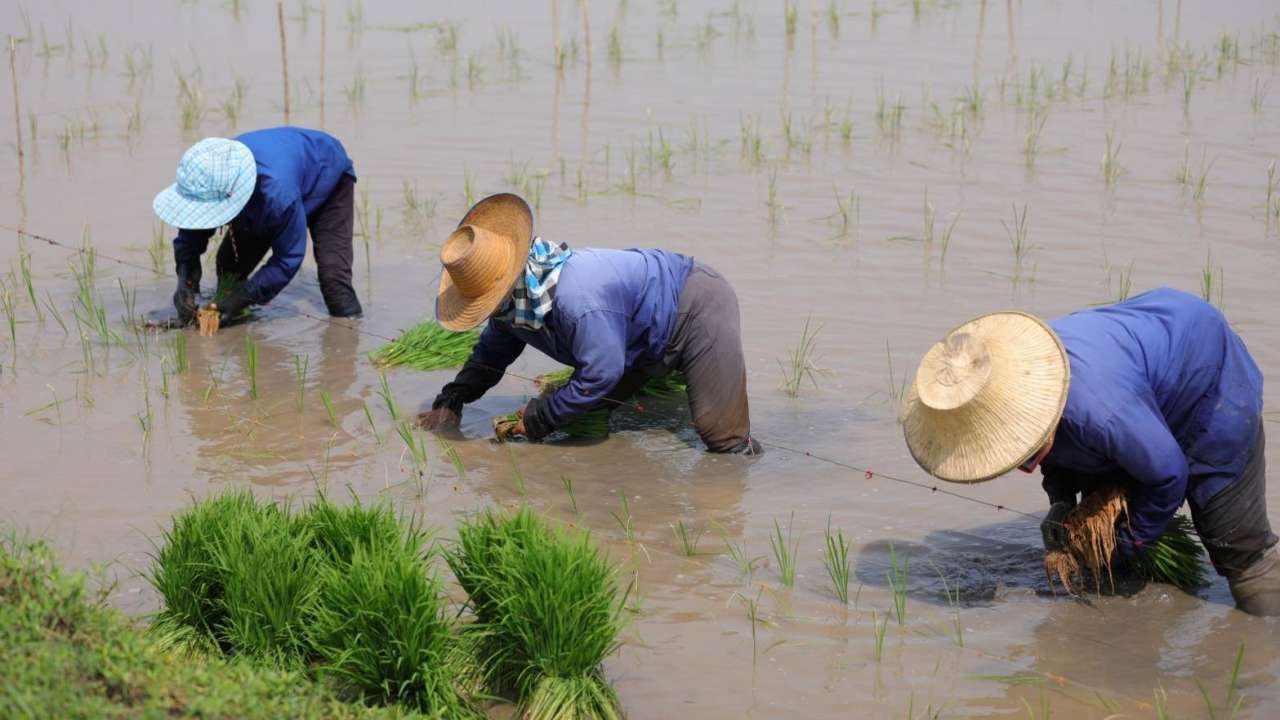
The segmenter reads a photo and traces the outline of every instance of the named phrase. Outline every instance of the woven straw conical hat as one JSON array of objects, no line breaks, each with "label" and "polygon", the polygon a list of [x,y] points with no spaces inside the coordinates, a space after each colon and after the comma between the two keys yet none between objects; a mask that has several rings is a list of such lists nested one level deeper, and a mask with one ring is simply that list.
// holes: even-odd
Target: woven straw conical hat
[{"label": "woven straw conical hat", "polygon": [[999,312],[978,317],[952,330],[923,357],[904,404],[904,431],[909,451],[922,468],[932,475],[951,482],[972,483],[993,479],[1020,465],[1045,445],[1062,415],[1069,382],[1069,365],[1062,342],[1048,325],[1032,315],[1018,312]]},{"label": "woven straw conical hat", "polygon": [[504,193],[488,197],[480,201],[469,211],[443,245],[440,254],[443,267],[436,305],[438,322],[445,328],[454,331],[468,330],[482,323],[505,301],[526,265],[532,241],[533,225],[532,213],[524,200],[513,194]]}]

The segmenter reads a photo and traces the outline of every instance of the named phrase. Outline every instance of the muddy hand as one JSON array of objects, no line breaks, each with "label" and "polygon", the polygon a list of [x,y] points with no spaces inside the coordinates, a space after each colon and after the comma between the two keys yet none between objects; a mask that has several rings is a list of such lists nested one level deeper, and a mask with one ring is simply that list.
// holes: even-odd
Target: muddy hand
[{"label": "muddy hand", "polygon": [[417,426],[427,430],[449,430],[458,428],[460,424],[460,415],[447,407],[440,407],[420,414],[417,418]]},{"label": "muddy hand", "polygon": [[526,433],[523,421],[523,409],[514,413],[492,417],[492,424],[496,439],[501,442],[520,437],[524,437]]}]

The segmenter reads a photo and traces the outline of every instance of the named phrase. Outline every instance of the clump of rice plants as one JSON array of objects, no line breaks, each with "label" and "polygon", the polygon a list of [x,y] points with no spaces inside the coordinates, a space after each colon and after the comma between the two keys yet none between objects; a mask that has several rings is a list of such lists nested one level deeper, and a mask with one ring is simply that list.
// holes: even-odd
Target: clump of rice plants
[{"label": "clump of rice plants", "polygon": [[[1127,518],[1127,502],[1123,489],[1111,487],[1091,493],[1069,513],[1066,522],[1068,536],[1066,547],[1046,552],[1044,564],[1050,585],[1053,589],[1057,580],[1069,594],[1076,594],[1090,583],[1101,593],[1104,572],[1110,587],[1115,588],[1112,567],[1117,544],[1116,525]],[[1207,579],[1200,548],[1194,537],[1192,524],[1185,516],[1176,515],[1159,539],[1145,550],[1129,568],[1139,577],[1149,581],[1165,582],[1187,590],[1203,586]]]},{"label": "clump of rice plants", "polygon": [[454,332],[447,330],[434,321],[427,321],[406,330],[395,340],[374,351],[372,358],[378,367],[408,366],[418,370],[427,371],[460,367],[465,363],[479,339],[480,330]]},{"label": "clump of rice plants", "polygon": [[428,536],[414,523],[403,524],[386,505],[366,508],[357,504],[343,509],[324,500],[310,507],[300,520],[307,528],[311,547],[320,557],[317,595],[311,637],[322,671],[368,700],[381,703],[398,703],[447,717],[482,717],[452,679],[463,669],[452,666],[458,657],[452,647],[453,633],[440,579],[424,565],[434,550],[424,550]]},{"label": "clump of rice plants", "polygon": [[459,523],[459,545],[447,553],[448,564],[469,596],[476,620],[466,631],[476,634],[482,675],[493,692],[514,696],[518,716],[525,718],[622,718],[619,698],[602,673],[601,662],[618,648],[626,595],[618,592],[615,568],[585,534],[551,527],[528,507],[504,514],[489,512]]},{"label": "clump of rice plants", "polygon": [[256,499],[245,489],[202,501],[175,519],[155,557],[150,579],[164,603],[152,627],[163,644],[289,667],[310,666],[335,679],[340,687],[369,701],[401,704],[430,714],[451,717],[480,717],[472,703],[452,680],[463,675],[440,580],[428,570],[427,534],[414,522],[401,519],[386,505],[338,507],[323,496],[300,512]]}]

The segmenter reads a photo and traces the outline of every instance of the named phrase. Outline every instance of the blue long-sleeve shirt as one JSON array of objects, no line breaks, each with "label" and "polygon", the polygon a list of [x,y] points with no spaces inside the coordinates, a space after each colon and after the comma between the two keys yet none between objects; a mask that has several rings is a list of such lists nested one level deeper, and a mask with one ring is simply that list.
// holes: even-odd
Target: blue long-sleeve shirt
[{"label": "blue long-sleeve shirt", "polygon": [[1114,305],[1066,315],[1049,323],[1067,348],[1071,377],[1064,412],[1051,450],[1043,462],[1044,486],[1052,502],[1075,494],[1084,478],[1122,474],[1131,479],[1128,495],[1129,527],[1137,550],[1157,539],[1185,499],[1200,507],[1241,474],[1255,438],[1262,408],[1263,377],[1243,343],[1217,309],[1196,297],[1163,287]]},{"label": "blue long-sleeve shirt", "polygon": [[[353,165],[340,141],[324,132],[294,127],[279,127],[245,133],[234,138],[250,148],[257,166],[257,180],[250,200],[230,224],[236,243],[268,244],[272,255],[246,282],[244,288],[253,304],[265,304],[277,295],[297,273],[306,254],[307,217],[323,205],[345,174],[355,178]],[[198,263],[215,230],[179,230],[174,243],[175,264]]]},{"label": "blue long-sleeve shirt", "polygon": [[433,404],[459,410],[463,404],[478,399],[501,378],[502,373],[521,353],[528,344],[575,370],[570,381],[542,402],[535,403],[532,417],[526,413],[526,430],[535,439],[571,420],[610,392],[628,369],[647,367],[661,362],[676,320],[680,293],[693,266],[692,257],[656,249],[608,250],[575,249],[562,268],[554,291],[552,308],[541,331],[533,332],[496,319],[489,321],[467,363],[454,381],[445,386]]}]

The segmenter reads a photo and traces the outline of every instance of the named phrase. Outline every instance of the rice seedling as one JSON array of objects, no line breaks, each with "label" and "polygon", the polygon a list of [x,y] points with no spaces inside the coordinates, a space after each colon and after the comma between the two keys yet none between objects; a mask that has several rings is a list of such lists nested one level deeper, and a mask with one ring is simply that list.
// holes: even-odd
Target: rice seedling
[{"label": "rice seedling", "polygon": [[964,212],[957,212],[949,224],[943,234],[940,246],[939,266],[945,269],[945,262],[951,242],[954,230]]},{"label": "rice seedling", "polygon": [[803,327],[800,342],[795,348],[788,351],[788,362],[786,366],[779,362],[784,377],[783,390],[789,397],[797,397],[806,378],[816,390],[818,386],[816,376],[826,371],[816,365],[816,337],[822,326],[812,327],[811,317],[807,317]]},{"label": "rice seedling", "polygon": [[459,523],[457,546],[445,555],[460,585],[468,592],[476,620],[481,671],[488,685],[498,693],[514,694],[518,716],[534,719],[573,717],[621,719],[620,700],[604,676],[600,663],[618,649],[627,594],[619,594],[615,568],[585,534],[552,527],[526,506],[508,515],[489,513]]},{"label": "rice seedling", "polygon": [[842,605],[849,605],[849,591],[850,563],[848,555],[849,543],[845,539],[841,530],[832,533],[829,515],[825,535],[825,542],[824,563],[834,591]]},{"label": "rice seedling", "polygon": [[436,438],[444,455],[450,462],[454,469],[457,477],[460,481],[466,477],[466,469],[458,452],[456,447],[446,441],[442,438]]},{"label": "rice seedling", "polygon": [[60,326],[65,335],[69,333],[68,327],[56,305],[53,301],[50,291],[46,289],[45,294],[45,298],[43,302],[44,307]]},{"label": "rice seedling", "polygon": [[561,482],[569,498],[572,509],[575,516],[580,515],[572,478],[567,475],[561,475]]},{"label": "rice seedling", "polygon": [[615,512],[611,511],[610,513],[619,526],[628,542],[634,542],[636,538],[633,519],[628,499],[625,493],[619,492],[621,504],[621,512]]},{"label": "rice seedling", "polygon": [[1250,107],[1251,111],[1255,116],[1260,114],[1265,103],[1269,83],[1263,83],[1261,79],[1255,79],[1254,85],[1250,101]]},{"label": "rice seedling", "polygon": [[184,135],[190,135],[200,126],[207,112],[199,84],[200,80],[200,72],[198,68],[188,75],[175,68],[175,73],[179,87],[178,103],[181,126]]},{"label": "rice seedling", "polygon": [[25,290],[33,308],[36,312],[38,321],[43,324],[44,320],[43,311],[40,306],[34,286],[33,274],[31,270],[31,253],[24,248],[19,248],[19,270],[22,281],[22,285]]},{"label": "rice seedling", "polygon": [[777,563],[781,581],[786,587],[793,587],[795,579],[795,563],[797,558],[799,539],[793,537],[792,528],[795,513],[792,513],[785,536],[779,523],[774,517],[775,532],[770,537],[770,545],[775,559]]},{"label": "rice seedling", "polygon": [[14,294],[1,277],[0,279],[0,308],[2,308],[5,314],[11,341],[11,349],[13,357],[13,364],[16,365],[17,340],[16,335],[16,311]]},{"label": "rice seedling", "polygon": [[748,620],[750,625],[753,656],[753,669],[758,661],[758,628],[763,622],[760,613],[760,598],[763,592],[763,587],[759,587],[755,597],[751,597],[735,592],[734,597],[738,598],[745,606]]},{"label": "rice seedling", "polygon": [[1193,187],[1193,200],[1197,203],[1203,202],[1205,194],[1207,190],[1209,172],[1216,161],[1216,158],[1206,164],[1207,148],[1202,149],[1202,156],[1199,171],[1196,175]]},{"label": "rice seedling", "polygon": [[609,33],[607,46],[608,54],[608,58],[611,64],[616,67],[622,63],[623,57],[623,53],[619,33],[619,29],[616,25]]},{"label": "rice seedling", "polygon": [[1269,163],[1267,171],[1266,200],[1264,207],[1268,226],[1274,219],[1280,219],[1280,178],[1277,173],[1277,161],[1273,160]]},{"label": "rice seedling", "polygon": [[673,533],[680,546],[680,550],[685,557],[693,557],[699,554],[697,547],[701,538],[705,533],[705,529],[696,531],[687,526],[682,519],[671,525]]},{"label": "rice seedling", "polygon": [[1203,300],[1214,304],[1222,311],[1225,307],[1223,296],[1224,292],[1223,269],[1221,265],[1216,266],[1216,279],[1215,270],[1212,263],[1212,257],[1211,253],[1206,256],[1206,263],[1201,272],[1201,292]]},{"label": "rice seedling", "polygon": [[784,4],[784,10],[785,30],[787,36],[794,36],[796,32],[798,16],[798,2],[792,0]]},{"label": "rice seedling", "polygon": [[890,567],[886,575],[893,596],[895,616],[899,625],[905,624],[907,594],[909,578],[909,556],[904,556],[901,563],[899,563],[895,544],[889,543],[890,557]]},{"label": "rice seedling", "polygon": [[884,643],[889,619],[887,613],[881,622],[879,619],[876,610],[872,609],[873,641],[874,658],[876,662],[880,662],[883,656]]},{"label": "rice seedling", "polygon": [[1028,253],[1032,247],[1028,241],[1027,232],[1027,204],[1024,203],[1020,213],[1016,204],[1012,204],[1013,218],[1012,227],[1002,219],[1001,223],[1010,241],[1014,256],[1016,268],[1020,270]]},{"label": "rice seedling", "polygon": [[841,196],[838,190],[833,188],[837,209],[834,216],[840,223],[840,238],[849,237],[849,229],[852,224],[856,233],[860,225],[860,198],[855,190],[850,190],[847,199]]},{"label": "rice seedling", "polygon": [[257,377],[258,363],[258,348],[251,336],[246,334],[245,340],[246,360],[246,369],[248,373],[250,386],[250,397],[255,400],[259,398]]},{"label": "rice seedling", "polygon": [[760,120],[757,116],[740,115],[739,120],[741,156],[755,166],[763,165],[764,159],[763,138],[760,128]]},{"label": "rice seedling", "polygon": [[322,403],[326,411],[327,417],[331,426],[336,429],[339,427],[339,423],[330,393],[326,390],[321,390],[319,393]]},{"label": "rice seedling", "polygon": [[421,371],[428,371],[461,367],[469,357],[479,338],[480,331],[450,332],[434,321],[425,321],[402,332],[396,340],[384,345],[373,352],[371,356],[376,366],[382,368],[401,366],[408,366]]},{"label": "rice seedling", "polygon": [[838,38],[839,36],[841,13],[837,0],[830,0],[827,10],[827,22],[829,30],[833,38]]},{"label": "rice seedling", "polygon": [[368,82],[363,70],[362,66],[357,66],[351,80],[344,88],[344,93],[349,108],[357,111],[363,107]]},{"label": "rice seedling", "polygon": [[418,478],[422,477],[428,464],[428,455],[424,439],[415,432],[411,424],[406,421],[397,421],[396,426],[396,431],[404,443],[411,462],[413,471]]},{"label": "rice seedling", "polygon": [[309,355],[299,355],[295,354],[294,358],[295,380],[295,407],[300,414],[303,410],[305,405],[305,390],[306,378],[309,366]]},{"label": "rice seedling", "polygon": [[1195,66],[1188,64],[1182,68],[1183,105],[1184,113],[1189,113],[1191,101],[1198,79],[1198,70]]},{"label": "rice seedling", "polygon": [[173,353],[174,372],[180,374],[185,374],[189,368],[189,363],[187,353],[187,337],[185,333],[174,333],[171,346]]},{"label": "rice seedling", "polygon": [[377,428],[377,425],[372,415],[371,409],[369,407],[367,401],[362,401],[362,409],[374,438],[377,445],[383,445],[383,440]]},{"label": "rice seedling", "polygon": [[1023,154],[1027,167],[1032,167],[1040,151],[1040,140],[1048,115],[1048,110],[1043,110],[1037,113],[1034,108],[1028,119],[1028,129],[1024,136]]},{"label": "rice seedling", "polygon": [[958,581],[954,584],[950,583],[940,569],[930,559],[930,562],[942,583],[944,596],[952,612],[952,625],[948,632],[953,642],[960,647],[964,647],[963,628],[959,615],[961,606],[961,589]]},{"label": "rice seedling", "polygon": [[893,105],[889,105],[885,96],[883,79],[881,79],[877,87],[877,109],[875,115],[881,134],[892,136],[896,136],[901,132],[906,106],[901,103],[901,93]]},{"label": "rice seedling", "polygon": [[1205,702],[1209,720],[1216,720],[1220,717],[1219,710],[1223,713],[1221,717],[1227,720],[1235,718],[1238,714],[1245,697],[1239,693],[1239,676],[1242,664],[1245,645],[1243,641],[1239,644],[1231,674],[1227,678],[1227,692],[1221,708],[1216,708],[1207,691],[1197,678],[1195,682]]},{"label": "rice seedling", "polygon": [[[1125,268],[1120,270],[1118,280],[1116,292],[1115,302],[1122,302],[1130,296],[1132,289],[1132,275],[1135,263],[1131,261],[1129,265]],[[1107,272],[1107,282],[1109,288],[1111,284],[1112,272],[1113,268],[1108,265]]]},{"label": "rice seedling", "polygon": [[469,169],[464,169],[463,187],[464,205],[468,208],[472,207],[475,203],[474,181],[474,177]]},{"label": "rice seedling", "polygon": [[220,103],[219,108],[231,128],[235,128],[238,123],[238,119],[242,111],[247,90],[247,82],[242,78],[237,76],[229,95]]},{"label": "rice seedling", "polygon": [[922,210],[923,220],[923,231],[922,240],[928,245],[932,245],[934,241],[936,213],[936,210],[933,205],[929,200],[927,186],[924,195]]},{"label": "rice seedling", "polygon": [[1108,130],[1106,134],[1106,145],[1101,162],[1102,173],[1107,187],[1114,187],[1116,181],[1124,170],[1119,164],[1118,159],[1123,143],[1114,140],[1114,130]]},{"label": "rice seedling", "polygon": [[382,399],[392,421],[400,421],[400,411],[389,384],[388,378],[385,373],[379,371],[379,388],[377,392]]}]

